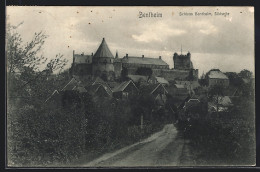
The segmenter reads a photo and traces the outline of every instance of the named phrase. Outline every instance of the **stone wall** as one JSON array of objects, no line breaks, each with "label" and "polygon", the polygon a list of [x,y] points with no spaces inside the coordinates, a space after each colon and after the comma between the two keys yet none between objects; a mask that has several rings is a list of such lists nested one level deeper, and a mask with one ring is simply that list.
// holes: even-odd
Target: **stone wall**
[{"label": "stone wall", "polygon": [[191,60],[191,54],[189,53],[186,54],[188,55],[178,55],[176,52],[173,57],[174,65],[174,69],[192,69]]}]

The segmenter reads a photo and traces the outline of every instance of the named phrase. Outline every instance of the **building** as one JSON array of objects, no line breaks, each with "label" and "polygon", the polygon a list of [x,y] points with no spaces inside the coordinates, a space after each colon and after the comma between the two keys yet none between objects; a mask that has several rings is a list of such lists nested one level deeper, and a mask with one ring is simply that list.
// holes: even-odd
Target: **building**
[{"label": "building", "polygon": [[207,85],[210,87],[217,85],[222,85],[220,86],[228,87],[229,85],[229,78],[223,73],[218,69],[213,69],[211,70],[207,73],[205,78],[206,78]]},{"label": "building", "polygon": [[173,59],[174,63],[174,67],[175,69],[188,70],[193,69],[193,65],[191,59],[191,55],[189,51],[187,54],[188,55],[179,55],[176,53],[174,53]]},{"label": "building", "polygon": [[70,71],[72,75],[74,75],[86,78],[101,77],[105,81],[112,81],[121,78],[123,71],[127,75],[140,75],[140,73],[143,75],[153,75],[156,77],[162,77],[160,78],[156,78],[162,81],[161,78],[163,78],[168,81],[176,80],[198,80],[198,69],[194,69],[191,60],[191,55],[188,51],[187,55],[178,55],[176,52],[173,57],[174,63],[174,69],[170,69],[168,64],[164,61],[163,61],[161,55],[157,58],[145,57],[143,54],[141,57],[135,56],[129,56],[127,53],[123,58],[119,58],[117,51],[115,57],[114,57],[109,48],[104,38],[94,55],[93,52],[91,55],[77,54],[73,51],[73,63]]},{"label": "building", "polygon": [[139,91],[139,89],[137,88],[132,80],[130,80],[128,81],[122,82],[121,84],[113,89],[113,95],[115,98],[122,99],[128,99],[133,97],[137,95],[138,95]]}]

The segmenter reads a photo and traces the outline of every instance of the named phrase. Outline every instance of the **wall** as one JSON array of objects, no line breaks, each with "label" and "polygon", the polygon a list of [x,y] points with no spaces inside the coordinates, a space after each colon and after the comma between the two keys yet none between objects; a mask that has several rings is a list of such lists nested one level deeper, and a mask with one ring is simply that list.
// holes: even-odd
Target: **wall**
[{"label": "wall", "polygon": [[191,57],[190,53],[187,53],[187,55],[179,55],[176,53],[175,53],[173,58],[174,64],[174,69],[192,69],[190,57]]},{"label": "wall", "polygon": [[118,78],[121,76],[122,67],[122,63],[118,62],[116,62],[115,61],[114,66],[115,77]]},{"label": "wall", "polygon": [[92,73],[92,65],[90,64],[74,64],[72,68],[72,71],[73,75],[80,75],[78,76],[91,75]]},{"label": "wall", "polygon": [[210,78],[208,81],[208,86],[221,85],[225,86],[223,87],[228,87],[229,85],[229,79],[220,79]]},{"label": "wall", "polygon": [[[102,72],[104,71],[109,73],[110,71],[114,72],[114,65],[111,63],[105,63],[107,64],[103,63],[95,63],[93,64],[92,65],[92,74],[95,75],[101,75]],[[100,74],[96,74],[99,73],[100,73]]]}]

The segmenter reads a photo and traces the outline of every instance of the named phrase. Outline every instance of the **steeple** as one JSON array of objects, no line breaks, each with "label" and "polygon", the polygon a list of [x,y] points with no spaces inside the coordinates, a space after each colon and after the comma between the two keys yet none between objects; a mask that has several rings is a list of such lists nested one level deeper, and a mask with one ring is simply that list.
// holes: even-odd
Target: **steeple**
[{"label": "steeple", "polygon": [[109,49],[105,40],[105,38],[103,38],[101,43],[99,47],[94,55],[94,58],[106,57],[107,58],[114,58],[114,57]]},{"label": "steeple", "polygon": [[118,51],[116,49],[116,54],[115,58],[118,58]]}]

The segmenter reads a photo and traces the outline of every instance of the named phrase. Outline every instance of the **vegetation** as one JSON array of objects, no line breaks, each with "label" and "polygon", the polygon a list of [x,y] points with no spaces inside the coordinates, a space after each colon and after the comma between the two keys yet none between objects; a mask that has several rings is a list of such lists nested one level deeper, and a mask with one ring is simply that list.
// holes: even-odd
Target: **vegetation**
[{"label": "vegetation", "polygon": [[[8,149],[7,154],[9,166],[50,166],[70,164],[93,151],[97,155],[135,142],[162,128],[163,123],[157,122],[163,111],[158,110],[151,112],[155,104],[150,97],[138,97],[133,100],[118,100],[106,98],[97,98],[92,96],[87,93],[81,93],[74,91],[64,91],[53,95],[53,97],[46,102],[44,101],[52,94],[54,90],[60,90],[70,81],[69,71],[61,71],[67,62],[62,55],[58,55],[49,61],[39,53],[47,36],[42,32],[35,34],[31,42],[24,45],[20,35],[15,31],[16,27],[9,26],[7,32],[7,50],[8,72],[8,98],[7,121],[7,133]],[[144,115],[144,121],[142,130],[140,127],[140,114]],[[153,113],[155,120],[149,118],[149,113]]]},{"label": "vegetation", "polygon": [[[233,107],[229,107],[229,110],[225,112],[216,112],[197,118],[193,118],[190,120],[183,120],[178,123],[178,129],[184,134],[184,138],[191,141],[189,145],[195,158],[195,165],[243,165],[254,164],[255,160],[255,129],[254,125],[255,113],[255,109],[253,84],[252,82],[246,83],[242,82],[241,85],[230,85],[235,90],[237,90],[243,94],[232,98]],[[225,95],[223,86],[215,86],[210,89],[208,93],[209,97],[209,101],[216,101],[220,99],[215,98]],[[229,77],[235,78],[240,76],[237,74],[229,73]],[[238,78],[230,81],[235,83]]]}]

